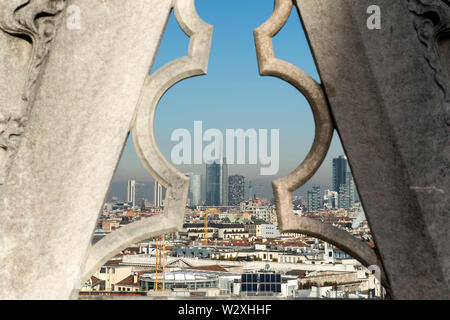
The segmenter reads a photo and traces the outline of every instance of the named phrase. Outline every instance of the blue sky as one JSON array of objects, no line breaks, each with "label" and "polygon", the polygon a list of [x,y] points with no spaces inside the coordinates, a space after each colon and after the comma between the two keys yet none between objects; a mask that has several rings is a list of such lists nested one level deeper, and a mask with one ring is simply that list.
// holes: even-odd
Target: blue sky
[{"label": "blue sky", "polygon": [[[242,174],[249,179],[262,179],[267,181],[269,188],[271,180],[286,175],[295,168],[306,157],[314,138],[314,122],[311,110],[305,98],[293,87],[279,79],[259,76],[253,36],[253,30],[270,18],[273,8],[273,0],[232,0],[226,1],[196,0],[197,11],[202,19],[214,26],[214,30],[208,74],[204,76],[187,79],[171,88],[162,98],[156,114],[155,133],[159,147],[168,160],[176,142],[169,141],[172,131],[178,128],[186,128],[193,133],[193,123],[197,120],[203,121],[204,130],[215,127],[225,133],[225,129],[280,129],[280,170],[277,176],[259,177],[259,165],[234,165],[229,167],[229,174]],[[299,66],[319,82],[320,80],[312,56],[295,7],[284,29],[274,39],[274,49],[277,57]],[[152,72],[174,59],[187,54],[188,39],[181,30],[172,14],[166,29]],[[130,136],[126,146],[114,180],[121,181],[131,178],[141,181],[151,180],[137,157]],[[329,184],[331,177],[331,158],[344,154],[338,137],[335,133],[331,148],[323,165],[312,179],[312,183]],[[196,172],[204,175],[205,165],[177,166],[182,172]]]}]

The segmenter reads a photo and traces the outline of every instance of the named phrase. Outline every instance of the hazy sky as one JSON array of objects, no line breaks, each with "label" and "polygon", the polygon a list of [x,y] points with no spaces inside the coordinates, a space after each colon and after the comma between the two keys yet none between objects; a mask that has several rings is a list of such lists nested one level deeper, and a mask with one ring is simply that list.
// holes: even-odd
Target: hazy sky
[{"label": "hazy sky", "polygon": [[[266,179],[269,186],[271,180],[286,175],[298,166],[307,154],[314,138],[314,122],[311,110],[305,98],[294,88],[280,79],[259,76],[253,36],[253,31],[270,17],[273,7],[273,0],[230,0],[226,1],[196,0],[196,8],[201,18],[214,26],[214,30],[208,75],[185,80],[170,89],[161,100],[156,115],[155,132],[158,144],[163,154],[170,160],[171,149],[178,143],[169,140],[174,129],[185,128],[193,132],[194,121],[201,120],[205,131],[209,128],[217,128],[225,134],[225,129],[280,129],[280,169],[278,175],[261,177],[259,173],[260,165],[237,165],[229,166],[229,174],[241,174],[250,179]],[[274,39],[274,49],[277,57],[299,66],[318,81],[320,80],[296,10],[294,9],[286,26]],[[172,13],[152,71],[153,72],[173,59],[187,54],[188,39],[181,30]],[[114,180],[121,181],[131,178],[141,181],[151,180],[136,155],[130,135]],[[335,133],[331,148],[325,161],[318,173],[313,177],[312,182],[329,185],[331,177],[331,158],[344,154],[338,137]],[[205,165],[177,166],[183,172],[205,173]]]}]

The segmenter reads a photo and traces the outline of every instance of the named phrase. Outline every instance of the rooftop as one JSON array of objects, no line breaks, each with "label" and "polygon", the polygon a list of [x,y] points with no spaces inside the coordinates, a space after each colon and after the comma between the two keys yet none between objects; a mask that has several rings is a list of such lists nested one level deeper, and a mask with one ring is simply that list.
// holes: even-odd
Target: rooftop
[{"label": "rooftop", "polygon": [[[202,273],[200,272],[194,272],[188,271],[186,272],[179,271],[175,272],[166,272],[164,279],[166,281],[192,281],[213,280],[218,277],[215,275]],[[156,281],[156,273],[146,273],[142,275],[140,277],[140,281]],[[158,280],[162,280],[162,275],[161,272],[158,276]]]}]

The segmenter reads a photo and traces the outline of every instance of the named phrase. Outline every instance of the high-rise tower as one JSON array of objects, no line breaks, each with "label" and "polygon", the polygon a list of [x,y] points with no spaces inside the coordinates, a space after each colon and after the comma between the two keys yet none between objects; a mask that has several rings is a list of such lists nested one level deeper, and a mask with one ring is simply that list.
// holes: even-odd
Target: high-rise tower
[{"label": "high-rise tower", "polygon": [[348,210],[352,208],[354,206],[355,198],[355,190],[354,181],[352,175],[350,171],[346,173],[346,183],[342,184],[340,187],[340,191],[338,197],[338,207],[344,209]]},{"label": "high-rise tower", "polygon": [[221,195],[221,200],[220,202],[222,206],[224,206],[228,205],[228,167],[225,156],[221,164],[221,173],[220,177],[221,189],[220,191]]},{"label": "high-rise tower", "polygon": [[143,201],[147,200],[146,199],[145,194],[145,184],[136,182],[135,185],[135,203],[137,206],[141,206]]},{"label": "high-rise tower", "polygon": [[218,206],[222,204],[220,202],[221,198],[221,167],[219,162],[216,160],[214,161],[208,161],[206,164],[206,205],[211,206]]},{"label": "high-rise tower", "polygon": [[239,206],[241,202],[245,201],[244,200],[245,194],[245,180],[244,176],[238,175],[233,175],[229,177],[228,192],[228,205],[233,206]]},{"label": "high-rise tower", "polygon": [[339,192],[340,188],[340,186],[346,182],[346,176],[348,164],[347,163],[347,158],[344,156],[339,156],[338,158],[334,158],[333,160],[332,173],[332,191]]},{"label": "high-rise tower", "polygon": [[222,206],[228,204],[228,167],[226,163],[226,157],[221,160],[217,160],[206,162],[206,204],[210,206]]},{"label": "high-rise tower", "polygon": [[202,186],[201,175],[192,173],[186,173],[185,175],[189,177],[190,179],[189,189],[188,198],[192,200],[192,205],[197,206],[201,205],[202,191]]},{"label": "high-rise tower", "polygon": [[160,208],[164,206],[165,190],[165,188],[157,181],[155,181],[154,188],[154,207],[156,208]]},{"label": "high-rise tower", "polygon": [[347,158],[344,156],[340,156],[333,159],[332,186],[332,190],[338,193],[338,207],[346,210],[351,209],[354,205],[355,193],[355,189],[353,177],[348,164]]},{"label": "high-rise tower", "polygon": [[319,185],[315,185],[311,190],[307,192],[308,208],[308,212],[316,212],[320,210],[321,208],[321,192],[320,187]]},{"label": "high-rise tower", "polygon": [[136,191],[136,181],[134,180],[128,180],[127,193],[127,202],[129,202],[133,205],[131,206],[135,206],[136,199],[135,195]]}]

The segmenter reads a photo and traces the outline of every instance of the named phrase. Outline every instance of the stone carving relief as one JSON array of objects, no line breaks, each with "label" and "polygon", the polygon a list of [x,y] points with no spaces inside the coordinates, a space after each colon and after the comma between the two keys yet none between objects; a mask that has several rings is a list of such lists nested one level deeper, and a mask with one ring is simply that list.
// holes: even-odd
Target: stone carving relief
[{"label": "stone carving relief", "polygon": [[442,62],[445,59],[449,59],[450,57],[441,57],[439,47],[439,41],[442,37],[450,35],[450,2],[447,0],[409,0],[409,9],[414,16],[414,25],[420,41],[424,47],[424,54],[425,58],[435,74],[435,81],[442,90],[444,94],[444,113],[447,125],[450,125],[450,94],[449,75]]},{"label": "stone carving relief", "polygon": [[27,116],[33,103],[39,83],[40,77],[45,66],[46,59],[49,53],[52,41],[55,37],[56,33],[62,13],[66,6],[66,0],[9,0],[0,2],[0,29],[11,35],[29,40],[32,44],[32,53],[29,64],[27,79],[23,89],[21,105],[14,110],[10,110],[0,106],[0,185],[4,184],[10,163],[20,143],[20,138],[23,133],[27,120]]}]

